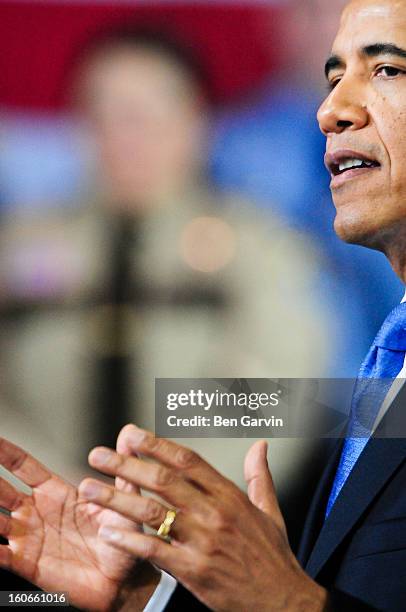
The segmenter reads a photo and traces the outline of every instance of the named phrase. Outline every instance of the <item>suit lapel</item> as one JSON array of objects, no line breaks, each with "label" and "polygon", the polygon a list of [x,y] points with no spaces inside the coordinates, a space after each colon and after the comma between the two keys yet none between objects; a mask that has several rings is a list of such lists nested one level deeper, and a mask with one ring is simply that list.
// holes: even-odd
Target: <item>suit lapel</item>
[{"label": "suit lapel", "polygon": [[[382,420],[374,435],[369,441],[347,480],[334,505],[328,518],[324,523],[305,567],[308,574],[315,578],[340,544],[349,533],[373,500],[394,472],[406,458],[406,437],[391,438],[387,435],[398,435],[405,434],[405,424],[406,384],[401,390]],[[319,499],[327,500],[332,480],[330,467],[329,480],[322,478],[328,490],[319,493]],[[337,454],[334,459],[337,466]]]},{"label": "suit lapel", "polygon": [[327,501],[342,450],[343,442],[343,438],[335,441],[331,455],[322,474],[313,497],[305,522],[297,556],[298,560],[303,567],[306,565],[316,540],[324,521],[325,512]]}]

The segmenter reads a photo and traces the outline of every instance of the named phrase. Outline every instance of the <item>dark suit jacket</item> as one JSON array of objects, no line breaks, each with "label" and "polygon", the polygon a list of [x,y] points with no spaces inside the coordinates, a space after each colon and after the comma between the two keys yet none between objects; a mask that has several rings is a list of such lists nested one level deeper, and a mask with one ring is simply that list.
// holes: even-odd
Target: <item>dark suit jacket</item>
[{"label": "dark suit jacket", "polygon": [[[356,612],[379,610],[395,612],[406,612],[406,388],[405,384],[365,448],[343,488],[327,520],[324,520],[326,506],[342,448],[342,441],[338,442],[322,476],[312,502],[303,533],[298,555],[299,561],[310,576],[330,591],[333,610]],[[182,610],[195,611],[207,609],[179,585],[165,609],[169,612]]]}]

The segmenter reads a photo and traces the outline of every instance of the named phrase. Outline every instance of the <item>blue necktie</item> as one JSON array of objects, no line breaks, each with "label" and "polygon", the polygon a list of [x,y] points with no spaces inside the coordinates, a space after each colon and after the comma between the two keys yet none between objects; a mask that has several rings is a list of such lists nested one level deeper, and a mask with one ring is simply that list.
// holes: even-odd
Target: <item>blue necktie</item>
[{"label": "blue necktie", "polygon": [[368,354],[361,367],[352,397],[350,418],[346,438],[327,506],[326,514],[327,518],[340,492],[369,439],[381,405],[393,382],[403,367],[406,349],[406,303],[402,303],[391,312],[380,329]]}]

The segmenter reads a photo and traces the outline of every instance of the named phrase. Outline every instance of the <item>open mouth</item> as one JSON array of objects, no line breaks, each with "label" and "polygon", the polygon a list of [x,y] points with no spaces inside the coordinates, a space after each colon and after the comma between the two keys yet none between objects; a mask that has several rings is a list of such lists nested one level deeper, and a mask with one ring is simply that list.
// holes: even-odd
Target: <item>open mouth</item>
[{"label": "open mouth", "polygon": [[380,167],[379,163],[375,161],[367,161],[362,159],[356,158],[349,158],[337,163],[333,163],[331,167],[331,172],[333,176],[337,176],[345,173],[351,170],[364,169],[368,169],[373,168]]},{"label": "open mouth", "polygon": [[363,154],[350,151],[336,151],[338,152],[326,154],[325,161],[327,167],[331,174],[332,178],[339,176],[344,176],[349,178],[360,174],[372,169],[381,167],[381,165],[377,160],[369,158]]}]

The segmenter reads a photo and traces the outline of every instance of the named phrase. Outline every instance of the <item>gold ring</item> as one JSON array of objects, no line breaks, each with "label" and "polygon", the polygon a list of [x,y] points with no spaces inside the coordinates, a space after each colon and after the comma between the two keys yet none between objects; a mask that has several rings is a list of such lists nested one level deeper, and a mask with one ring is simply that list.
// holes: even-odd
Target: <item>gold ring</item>
[{"label": "gold ring", "polygon": [[165,538],[169,536],[172,526],[176,518],[177,512],[174,510],[168,510],[166,514],[166,516],[165,520],[161,524],[156,534],[160,537]]}]

